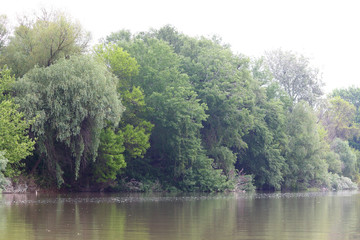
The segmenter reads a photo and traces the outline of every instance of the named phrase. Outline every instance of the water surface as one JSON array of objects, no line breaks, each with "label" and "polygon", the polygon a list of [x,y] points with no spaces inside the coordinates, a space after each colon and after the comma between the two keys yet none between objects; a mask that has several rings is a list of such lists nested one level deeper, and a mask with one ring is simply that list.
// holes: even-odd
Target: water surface
[{"label": "water surface", "polygon": [[16,195],[8,194],[0,195],[0,239],[8,240],[31,239],[85,239],[89,240],[96,239],[152,239],[156,240],[191,239],[197,240],[228,239],[271,239],[275,240],[290,239],[360,239],[360,192],[339,192],[331,193],[327,192],[309,193],[252,193],[206,194],[184,195],[150,194],[80,194],[50,195],[44,194],[32,195],[22,194]]}]

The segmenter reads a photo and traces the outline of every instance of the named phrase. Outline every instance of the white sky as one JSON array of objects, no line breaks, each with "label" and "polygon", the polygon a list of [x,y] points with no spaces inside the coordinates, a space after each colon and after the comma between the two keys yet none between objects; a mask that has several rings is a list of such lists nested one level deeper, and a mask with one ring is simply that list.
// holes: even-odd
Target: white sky
[{"label": "white sky", "polygon": [[336,88],[346,88],[352,85],[360,87],[359,61],[360,53],[360,1],[354,0],[224,0],[121,0],[114,1],[108,0],[98,1],[94,0],[8,0],[1,3],[0,14],[6,14],[15,25],[16,16],[32,12],[42,7],[63,10],[68,13],[75,19],[79,20],[83,27],[92,33],[95,44],[100,38],[104,38],[111,33],[123,29],[128,29],[132,32],[146,31],[150,28],[159,28],[167,24],[175,26],[179,31],[192,36],[210,36],[214,34],[219,35],[225,43],[230,43],[234,52],[242,53],[252,57],[260,56],[266,51],[280,48],[293,51],[304,55],[312,60],[312,65],[320,69],[323,74],[323,80],[326,85],[325,89],[327,93]]}]

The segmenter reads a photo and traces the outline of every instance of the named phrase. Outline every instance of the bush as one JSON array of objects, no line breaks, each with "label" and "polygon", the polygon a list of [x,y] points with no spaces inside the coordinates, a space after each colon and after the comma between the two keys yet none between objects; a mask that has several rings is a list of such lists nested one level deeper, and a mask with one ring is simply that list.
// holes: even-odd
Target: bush
[{"label": "bush", "polygon": [[330,186],[329,187],[334,190],[351,190],[358,189],[358,187],[356,183],[352,182],[350,178],[342,176],[340,176],[337,174],[333,174],[329,173]]}]

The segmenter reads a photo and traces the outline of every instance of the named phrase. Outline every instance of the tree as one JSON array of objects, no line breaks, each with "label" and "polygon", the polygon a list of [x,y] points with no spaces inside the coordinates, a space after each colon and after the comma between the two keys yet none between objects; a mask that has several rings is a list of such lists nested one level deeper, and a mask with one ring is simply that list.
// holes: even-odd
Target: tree
[{"label": "tree", "polygon": [[111,43],[106,45],[99,45],[95,47],[95,52],[105,63],[114,74],[118,77],[119,81],[119,85],[120,91],[128,90],[132,87],[131,78],[139,74],[139,66],[135,58],[131,57],[129,53],[122,48],[114,44]]},{"label": "tree", "polygon": [[338,154],[342,163],[342,174],[346,177],[348,177],[354,180],[358,169],[356,169],[356,165],[357,161],[356,155],[351,149],[348,144],[349,143],[338,138],[336,138],[333,142],[331,147],[334,152]]},{"label": "tree", "polygon": [[94,168],[94,173],[95,181],[99,183],[106,183],[116,180],[117,175],[121,169],[126,167],[125,159],[123,154],[125,149],[123,143],[124,139],[121,133],[122,132],[116,133],[110,128],[106,128],[102,130],[100,137],[100,141],[99,152],[97,160]]},{"label": "tree", "polygon": [[139,65],[139,74],[132,78],[132,83],[136,86],[141,87],[144,91],[145,101],[149,108],[146,119],[155,125],[150,140],[152,144],[145,157],[151,160],[151,165],[161,170],[164,179],[178,187],[189,190],[200,190],[213,191],[225,187],[226,178],[222,174],[222,170],[215,170],[212,165],[213,160],[207,157],[203,148],[201,138],[200,131],[203,122],[207,116],[205,113],[206,108],[206,104],[200,103],[198,96],[193,87],[190,83],[187,74],[181,73],[180,62],[180,57],[175,53],[169,44],[150,35],[145,33],[140,35],[128,38],[123,38],[124,34],[113,34],[111,39],[114,43],[128,51],[133,58],[134,56]]},{"label": "tree", "polygon": [[3,51],[4,59],[4,63],[8,65],[15,73],[16,77],[21,77],[36,65],[41,66],[49,66],[59,59],[84,52],[90,39],[90,34],[83,30],[83,29],[79,23],[73,21],[63,13],[58,11],[50,12],[43,10],[40,16],[38,16],[33,20],[25,16],[20,23],[15,29],[13,36],[10,36],[9,43]]},{"label": "tree", "polygon": [[284,51],[279,49],[274,51],[268,52],[265,55],[265,61],[269,67],[270,71],[273,75],[275,81],[279,83],[280,85],[290,97],[294,104],[302,100],[308,102],[312,106],[316,105],[316,101],[323,93],[321,88],[323,84],[319,75],[319,70],[310,66],[309,63],[309,59],[301,55],[299,56],[289,51]]},{"label": "tree", "polygon": [[[355,106],[356,110],[354,121],[354,122],[350,124],[354,127],[355,126],[359,127],[360,121],[360,88],[352,87],[347,88],[349,89],[336,89],[332,92],[331,97],[337,97],[337,96]],[[351,134],[352,136],[348,139],[347,140],[349,141],[349,145],[353,148],[360,150],[360,137],[358,133],[360,132],[356,131],[353,131],[357,133],[355,134]]]},{"label": "tree", "polygon": [[258,108],[254,114],[254,127],[243,137],[248,146],[240,158],[238,168],[242,169],[254,175],[256,185],[260,188],[272,188],[280,190],[283,182],[284,173],[287,166],[285,158],[284,158],[287,141],[284,106],[281,102],[274,100],[269,101],[265,100],[257,103]]},{"label": "tree", "polygon": [[317,125],[315,115],[311,107],[307,103],[302,101],[296,104],[293,110],[288,116],[287,131],[289,142],[285,157],[287,161],[288,171],[285,177],[285,186],[293,188],[306,188],[310,186],[310,184],[323,181],[327,172],[327,165],[323,157],[324,155],[321,151],[322,148]]},{"label": "tree", "polygon": [[37,117],[31,129],[38,138],[38,151],[42,154],[40,160],[44,160],[50,174],[57,177],[57,181],[60,186],[64,180],[70,184],[79,177],[87,165],[88,161],[96,159],[100,138],[101,129],[109,123],[117,125],[124,110],[116,90],[117,79],[109,72],[104,64],[89,56],[74,56],[69,59],[62,59],[47,68],[35,68],[18,81],[15,88],[17,95],[16,100],[27,118]]},{"label": "tree", "polygon": [[10,70],[5,68],[0,71],[0,152],[2,152],[2,157],[6,160],[7,164],[5,164],[5,160],[2,161],[4,170],[6,176],[11,177],[19,175],[21,168],[24,165],[20,161],[30,155],[31,155],[35,142],[27,136],[28,130],[32,121],[30,117],[28,121],[24,120],[24,114],[18,111],[19,105],[15,104],[10,94],[11,87],[15,80],[13,76],[11,76]]},{"label": "tree", "polygon": [[341,98],[338,96],[329,100],[327,109],[325,109],[320,117],[323,124],[327,131],[330,142],[336,138],[340,138],[344,140],[351,139],[359,134],[359,129],[358,124],[355,123],[355,118],[356,110],[355,106]]},{"label": "tree", "polygon": [[132,79],[137,76],[139,70],[139,66],[136,60],[120,47],[111,43],[106,45],[100,45],[95,48],[96,53],[106,64],[111,72],[113,72],[118,78],[118,89],[122,99],[122,104],[126,107],[119,125],[116,128],[117,134],[121,135],[124,148],[124,155],[126,164],[131,169],[126,172],[132,172],[132,168],[137,168],[135,159],[142,159],[150,146],[150,135],[154,125],[143,118],[148,109],[145,103],[143,91],[139,86],[134,86]]},{"label": "tree", "polygon": [[215,160],[216,166],[224,170],[226,174],[230,173],[234,171],[234,165],[237,160],[237,154],[247,148],[247,145],[243,138],[253,126],[253,120],[252,111],[255,96],[252,90],[252,86],[253,82],[248,68],[250,62],[246,57],[234,55],[228,46],[224,46],[216,41],[204,38],[198,39],[180,36],[175,38],[173,33],[167,37],[163,35],[170,32],[168,28],[166,31],[159,31],[161,39],[179,39],[173,42],[179,50],[179,54],[181,57],[180,67],[189,77],[190,81],[202,102],[208,106],[206,113],[209,117],[203,122],[204,128],[201,130],[203,143],[209,156]]}]

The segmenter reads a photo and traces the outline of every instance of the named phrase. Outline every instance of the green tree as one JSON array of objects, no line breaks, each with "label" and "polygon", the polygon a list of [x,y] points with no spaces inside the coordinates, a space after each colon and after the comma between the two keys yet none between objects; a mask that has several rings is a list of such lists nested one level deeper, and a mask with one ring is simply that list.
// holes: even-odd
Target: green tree
[{"label": "green tree", "polygon": [[321,183],[326,178],[327,166],[324,155],[321,151],[322,147],[315,115],[311,107],[305,102],[300,102],[295,105],[293,111],[288,115],[287,132],[289,140],[288,148],[285,156],[288,164],[288,171],[285,177],[285,186],[293,188],[306,188],[313,184]]},{"label": "green tree", "polygon": [[[342,98],[344,100],[350,103],[356,107],[356,112],[354,121],[356,125],[360,125],[360,88],[352,87],[347,88],[349,89],[336,89],[332,92],[331,97],[335,97],[338,96]],[[348,139],[350,147],[360,150],[360,137],[356,134],[354,135]]]},{"label": "green tree", "polygon": [[329,104],[327,108],[320,117],[322,122],[328,133],[328,136],[331,142],[333,140],[336,138],[340,138],[344,140],[350,139],[359,134],[359,129],[358,124],[355,123],[355,118],[356,110],[355,106],[341,98],[338,96],[328,100]]},{"label": "green tree", "polygon": [[[181,72],[180,57],[175,53],[169,44],[161,40],[156,39],[146,33],[136,36],[124,37],[124,34],[112,34],[111,41],[120,46],[130,53],[130,55],[136,59],[140,67],[138,75],[132,78],[132,83],[136,86],[141,87],[144,91],[145,101],[151,110],[147,112],[147,119],[155,125],[150,140],[152,144],[146,156],[157,169],[161,169],[163,179],[183,189],[191,190],[198,189],[210,191],[220,188],[224,188],[226,178],[223,176],[221,171],[215,170],[212,166],[213,160],[208,158],[203,150],[200,132],[203,122],[207,117],[205,113],[206,105],[200,102],[198,96],[193,87],[190,83],[187,75]],[[209,177],[212,176],[214,181],[210,181]],[[205,177],[205,173],[211,174]]]},{"label": "green tree", "polygon": [[125,148],[124,153],[126,163],[130,168],[129,173],[133,169],[138,162],[134,159],[142,159],[150,146],[150,136],[153,124],[143,118],[148,110],[144,100],[143,90],[138,86],[134,86],[132,79],[138,75],[139,70],[139,66],[136,60],[120,47],[112,43],[105,45],[100,45],[95,48],[96,53],[106,64],[109,68],[118,78],[118,87],[122,100],[122,104],[126,107],[119,125],[116,130],[123,138],[123,143]]},{"label": "green tree", "polygon": [[255,182],[259,188],[274,188],[278,190],[281,189],[284,173],[287,166],[284,156],[287,142],[284,107],[282,103],[274,100],[259,102],[257,105],[256,114],[254,118],[254,127],[250,130],[248,134],[244,136],[244,141],[247,143],[248,147],[241,156],[238,168],[240,168],[255,175]]},{"label": "green tree", "polygon": [[32,121],[28,121],[24,120],[24,114],[18,111],[19,105],[13,103],[12,97],[10,95],[11,87],[15,80],[13,76],[11,76],[10,70],[5,68],[0,71],[0,151],[3,152],[3,158],[5,158],[7,162],[5,171],[5,175],[11,177],[19,175],[21,168],[24,165],[20,161],[30,155],[31,155],[35,143],[28,135],[28,130]]},{"label": "green tree", "polygon": [[125,150],[123,140],[124,139],[121,133],[115,133],[111,128],[106,128],[102,130],[100,137],[100,141],[98,157],[95,166],[94,174],[96,182],[101,183],[107,183],[116,180],[117,174],[119,174],[121,169],[126,167],[125,159],[123,154]]},{"label": "green tree", "polygon": [[216,41],[204,38],[198,39],[186,37],[182,39],[183,42],[179,54],[181,57],[181,68],[186,72],[189,77],[190,81],[202,102],[208,106],[206,113],[209,117],[203,122],[204,128],[201,130],[203,142],[209,156],[215,160],[216,166],[222,168],[226,174],[230,173],[234,171],[234,165],[237,160],[237,154],[247,148],[247,145],[243,138],[253,126],[252,108],[254,107],[254,93],[251,86],[253,83],[249,68],[249,61],[246,57],[234,55],[228,46],[222,45]]},{"label": "green tree", "polygon": [[32,126],[32,130],[38,138],[38,150],[41,154],[40,160],[44,160],[51,176],[57,176],[57,181],[60,185],[64,180],[69,184],[73,183],[86,168],[88,161],[96,159],[100,138],[101,129],[109,122],[117,125],[123,110],[116,88],[117,79],[108,71],[105,65],[89,56],[74,56],[69,59],[62,59],[48,68],[35,68],[18,81],[16,85],[17,101],[28,119],[36,116],[36,121]]},{"label": "green tree", "polygon": [[14,34],[10,37],[9,42],[3,52],[4,59],[4,63],[8,65],[14,72],[17,77],[21,77],[36,65],[41,66],[49,66],[59,59],[84,52],[90,39],[90,34],[83,30],[83,29],[79,23],[73,21],[65,14],[59,11],[50,12],[43,10],[40,16],[37,16],[34,20],[28,17],[24,17],[20,22],[19,26],[15,28]]},{"label": "green tree", "polygon": [[296,103],[302,100],[307,102],[313,107],[316,103],[318,98],[323,95],[322,88],[322,83],[318,69],[311,67],[309,63],[309,59],[301,55],[299,56],[290,51],[284,51],[280,49],[272,51],[265,53],[265,61],[269,67],[270,71],[273,75],[275,81],[279,83],[280,85],[285,91],[289,96],[293,103]]},{"label": "green tree", "polygon": [[256,84],[254,84],[253,89],[255,96],[255,106],[252,111],[254,125],[244,137],[244,141],[246,142],[248,147],[241,153],[238,161],[237,168],[253,174],[255,178],[255,184],[260,188],[280,189],[284,179],[284,175],[287,165],[284,157],[287,144],[286,119],[287,109],[289,109],[289,100],[283,90],[277,86],[277,83],[272,82],[272,77],[266,66],[260,58],[251,63],[252,75]]},{"label": "green tree", "polygon": [[357,160],[356,155],[350,147],[349,148],[348,142],[342,140],[338,138],[336,138],[333,142],[331,148],[332,146],[333,151],[338,154],[342,163],[342,173],[345,177],[349,177],[353,180],[355,180],[356,173],[358,172],[358,168],[357,170],[356,165]]},{"label": "green tree", "polygon": [[95,47],[95,53],[100,57],[101,57],[106,64],[114,74],[118,77],[119,81],[119,87],[121,91],[127,90],[132,87],[131,78],[138,75],[139,70],[139,66],[135,58],[131,57],[129,53],[125,51],[120,47],[114,44],[110,43],[105,45],[99,45]]}]

